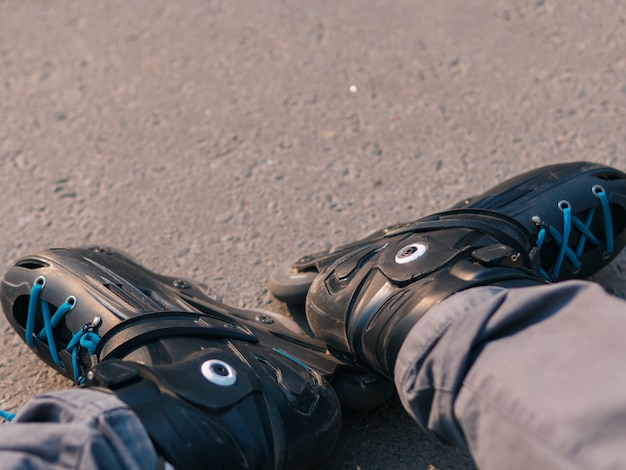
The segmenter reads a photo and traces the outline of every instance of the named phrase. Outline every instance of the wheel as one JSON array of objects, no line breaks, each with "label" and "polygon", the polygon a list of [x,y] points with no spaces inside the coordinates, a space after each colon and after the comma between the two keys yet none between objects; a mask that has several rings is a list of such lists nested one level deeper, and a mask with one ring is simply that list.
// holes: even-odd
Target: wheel
[{"label": "wheel", "polygon": [[268,286],[271,293],[279,300],[289,304],[298,305],[304,304],[309,289],[318,272],[310,271],[299,272],[293,267],[290,261],[279,266],[272,271],[269,278]]}]

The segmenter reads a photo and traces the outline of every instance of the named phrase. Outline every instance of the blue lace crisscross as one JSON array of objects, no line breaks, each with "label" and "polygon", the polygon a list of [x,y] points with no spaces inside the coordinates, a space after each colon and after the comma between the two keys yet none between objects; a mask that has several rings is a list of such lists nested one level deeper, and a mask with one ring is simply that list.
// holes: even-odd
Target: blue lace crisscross
[{"label": "blue lace crisscross", "polygon": [[[47,280],[41,275],[35,281],[31,290],[28,308],[25,332],[25,341],[31,348],[35,348],[34,341],[35,337],[39,340],[47,342],[52,360],[60,367],[64,366],[58,355],[53,330],[60,320],[75,307],[77,300],[74,296],[69,296],[64,303],[60,305],[51,318],[49,303],[39,298]],[[81,347],[86,349],[90,355],[94,353],[100,338],[92,329],[99,325],[88,324],[74,334],[66,348],[72,355],[73,376],[76,383],[81,383],[82,379],[78,362],[78,354]],[[43,328],[35,335],[34,328],[37,311],[38,300],[43,322]]]},{"label": "blue lace crisscross", "polygon": [[[583,220],[573,215],[571,206],[568,201],[562,200],[557,204],[563,215],[563,234],[550,225],[546,225],[538,216],[532,219],[541,227],[537,237],[537,248],[541,249],[548,233],[560,248],[554,265],[550,274],[541,268],[540,274],[549,281],[557,280],[565,258],[570,262],[575,271],[581,268],[580,258],[588,241],[597,247],[603,243],[592,233],[590,227],[596,212],[597,207],[590,208]],[[595,185],[592,189],[593,194],[599,199],[604,222],[605,248],[605,256],[610,255],[614,249],[614,241],[612,217],[608,200],[604,188],[600,185]],[[581,234],[574,250],[569,245],[572,228],[576,228]]]},{"label": "blue lace crisscross", "polygon": [[84,380],[80,375],[80,369],[78,363],[78,353],[79,347],[86,348],[90,355],[93,355],[100,339],[100,337],[95,332],[91,331],[87,325],[83,329],[76,332],[68,344],[66,350],[71,351],[72,355],[72,360],[74,379],[75,383],[80,383]]},{"label": "blue lace crisscross", "polygon": [[10,422],[11,421],[13,420],[16,415],[15,413],[8,412],[1,409],[0,410],[0,419],[3,419]]}]

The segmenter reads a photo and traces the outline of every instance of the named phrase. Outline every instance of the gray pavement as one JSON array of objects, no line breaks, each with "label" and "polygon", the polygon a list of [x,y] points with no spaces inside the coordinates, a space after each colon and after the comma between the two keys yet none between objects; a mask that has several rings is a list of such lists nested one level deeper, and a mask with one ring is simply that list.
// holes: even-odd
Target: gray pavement
[{"label": "gray pavement", "polygon": [[[366,231],[442,209],[509,176],[544,164],[587,159],[626,169],[626,5],[620,1],[552,0],[333,1],[147,0],[130,2],[5,0],[0,3],[0,181],[3,193],[0,209],[0,258],[6,266],[15,258],[46,247],[103,244],[121,248],[155,271],[194,278],[209,284],[227,303],[288,313],[266,290],[267,273],[283,260],[353,239]],[[457,451],[437,445],[412,423],[395,400],[372,411],[346,414],[342,440],[322,469],[471,469],[471,460]],[[72,386],[38,361],[1,317],[0,322],[0,408],[16,411],[34,393]],[[622,255],[596,278],[612,292],[625,298],[626,257]]]}]

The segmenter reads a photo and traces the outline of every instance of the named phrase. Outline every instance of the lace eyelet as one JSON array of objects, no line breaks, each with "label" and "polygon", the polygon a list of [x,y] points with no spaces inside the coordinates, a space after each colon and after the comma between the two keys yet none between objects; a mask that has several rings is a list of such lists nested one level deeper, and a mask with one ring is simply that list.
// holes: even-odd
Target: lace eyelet
[{"label": "lace eyelet", "polygon": [[570,203],[566,200],[562,200],[558,202],[558,207],[562,212],[566,210],[567,209],[571,209],[571,207]]},{"label": "lace eyelet", "polygon": [[70,305],[70,310],[74,309],[77,303],[77,299],[75,296],[71,295],[69,296],[68,296],[65,302]]}]

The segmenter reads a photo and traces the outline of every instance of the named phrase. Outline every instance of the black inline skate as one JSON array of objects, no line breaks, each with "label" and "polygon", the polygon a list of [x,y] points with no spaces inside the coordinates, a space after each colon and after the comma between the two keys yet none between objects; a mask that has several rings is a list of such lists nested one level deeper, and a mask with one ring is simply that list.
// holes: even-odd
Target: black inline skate
[{"label": "black inline skate", "polygon": [[269,289],[278,299],[295,304],[305,303],[307,321],[318,338],[327,343],[331,350],[352,354],[356,362],[391,378],[396,356],[408,332],[429,308],[452,294],[475,286],[488,285],[516,287],[590,276],[611,261],[626,244],[626,175],[620,171],[597,164],[582,162],[547,166],[513,178],[480,195],[463,201],[448,210],[408,223],[392,226],[371,234],[359,241],[303,257],[277,268],[270,277]]},{"label": "black inline skate", "polygon": [[19,259],[7,272],[1,284],[2,307],[11,325],[40,358],[64,375],[85,386],[109,390],[127,403],[142,421],[160,455],[177,468],[243,468],[247,469],[304,468],[324,457],[333,447],[340,429],[340,402],[358,407],[373,406],[387,399],[394,390],[391,383],[356,366],[347,359],[329,354],[325,344],[306,335],[294,322],[272,312],[240,309],[224,305],[205,293],[205,288],[191,281],[153,274],[122,253],[108,248],[54,249]]}]

